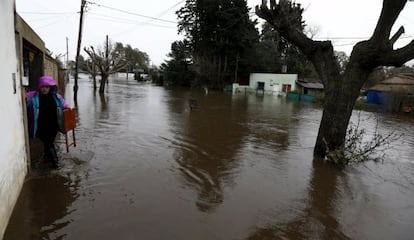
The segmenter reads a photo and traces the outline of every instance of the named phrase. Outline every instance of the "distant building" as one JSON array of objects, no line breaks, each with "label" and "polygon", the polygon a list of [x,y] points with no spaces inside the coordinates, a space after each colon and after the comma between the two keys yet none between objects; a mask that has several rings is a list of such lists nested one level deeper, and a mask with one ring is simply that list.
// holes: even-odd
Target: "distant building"
[{"label": "distant building", "polygon": [[252,89],[256,89],[260,86],[265,92],[270,93],[274,93],[278,94],[285,93],[296,90],[296,82],[298,77],[297,74],[282,74],[262,73],[251,73],[249,80],[249,87]]},{"label": "distant building", "polygon": [[262,73],[251,73],[249,79],[249,85],[240,85],[237,83],[233,83],[232,90],[234,93],[241,92],[246,92],[261,91],[262,93],[273,94],[285,94],[288,92],[296,90],[296,86],[297,74],[284,74]]},{"label": "distant building", "polygon": [[381,104],[387,107],[391,111],[402,111],[400,110],[408,111],[409,109],[414,107],[414,74],[398,74],[380,82],[369,89],[368,89],[366,93],[367,97],[367,103],[377,104]]},{"label": "distant building", "polygon": [[296,83],[300,94],[309,95],[315,96],[318,93],[322,93],[324,90],[324,85],[321,83],[320,82],[303,79],[296,81]]}]

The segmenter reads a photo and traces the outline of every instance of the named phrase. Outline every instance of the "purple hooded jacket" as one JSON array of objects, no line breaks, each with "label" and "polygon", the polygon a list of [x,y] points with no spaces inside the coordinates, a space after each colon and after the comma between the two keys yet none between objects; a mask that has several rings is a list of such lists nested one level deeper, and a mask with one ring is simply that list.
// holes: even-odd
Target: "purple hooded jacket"
[{"label": "purple hooded jacket", "polygon": [[36,137],[37,127],[39,112],[39,91],[41,87],[46,86],[51,86],[50,92],[53,96],[56,102],[57,110],[57,114],[59,129],[60,132],[64,133],[63,120],[63,110],[69,107],[62,96],[57,93],[57,85],[55,80],[50,76],[42,76],[39,80],[36,91],[33,91],[26,93],[27,103],[27,108],[29,127],[29,133],[30,137]]}]

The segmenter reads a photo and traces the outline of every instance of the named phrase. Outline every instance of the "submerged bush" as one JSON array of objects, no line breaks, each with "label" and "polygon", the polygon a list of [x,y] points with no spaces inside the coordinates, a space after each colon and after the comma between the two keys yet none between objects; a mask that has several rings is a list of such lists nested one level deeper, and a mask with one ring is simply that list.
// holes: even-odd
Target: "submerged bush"
[{"label": "submerged bush", "polygon": [[360,128],[360,116],[358,116],[358,120],[356,124],[351,122],[348,127],[346,139],[344,145],[340,148],[336,150],[332,151],[329,150],[327,142],[324,140],[326,146],[327,152],[325,159],[326,161],[335,163],[336,164],[340,164],[344,163],[346,164],[363,162],[368,160],[379,161],[383,160],[385,155],[385,150],[390,148],[390,143],[400,138],[402,136],[397,134],[393,131],[389,132],[384,135],[379,133],[378,128],[378,121],[377,121],[373,135],[369,137],[365,128]]}]

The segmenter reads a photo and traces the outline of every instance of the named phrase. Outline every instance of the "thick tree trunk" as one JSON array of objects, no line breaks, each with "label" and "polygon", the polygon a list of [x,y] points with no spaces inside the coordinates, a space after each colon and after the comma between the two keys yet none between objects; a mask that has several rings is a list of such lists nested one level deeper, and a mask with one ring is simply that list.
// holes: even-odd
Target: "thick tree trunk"
[{"label": "thick tree trunk", "polygon": [[349,70],[342,80],[338,80],[330,79],[327,90],[325,92],[325,97],[324,108],[317,139],[314,150],[315,156],[324,157],[328,150],[337,150],[342,148],[345,141],[347,129],[355,102],[359,94],[361,88],[370,71],[364,71],[355,68]]},{"label": "thick tree trunk", "polygon": [[334,55],[333,47],[330,41],[315,41],[307,37],[303,32],[303,24],[302,17],[303,9],[301,5],[289,0],[271,0],[268,8],[266,0],[262,0],[262,4],[256,7],[256,13],[268,22],[285,38],[291,43],[299,48],[312,62],[324,85],[325,97],[324,108],[314,152],[317,157],[325,157],[328,151],[341,150],[344,145],[349,122],[355,102],[363,85],[371,71],[378,66],[399,66],[414,58],[414,41],[399,49],[393,51],[393,45],[404,30],[402,27],[391,39],[390,31],[407,0],[383,0],[383,8],[373,35],[369,40],[359,42],[354,48],[344,74],[340,74],[338,63]]}]

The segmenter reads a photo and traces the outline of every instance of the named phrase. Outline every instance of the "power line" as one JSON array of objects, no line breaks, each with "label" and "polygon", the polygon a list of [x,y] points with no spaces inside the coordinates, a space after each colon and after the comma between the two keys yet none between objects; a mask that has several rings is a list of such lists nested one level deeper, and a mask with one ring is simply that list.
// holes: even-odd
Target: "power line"
[{"label": "power line", "polygon": [[[354,42],[356,41],[349,43],[337,44],[333,44],[334,47],[347,46],[355,45],[355,44],[359,42]],[[402,37],[399,39],[404,39],[414,37],[414,35],[409,36]]]},{"label": "power line", "polygon": [[[371,37],[315,37],[314,40],[361,40],[368,39]],[[406,35],[399,38],[400,39],[409,38],[414,37],[414,34],[406,34]]]},{"label": "power line", "polygon": [[[141,22],[137,22],[133,20],[126,20],[122,21],[123,20],[119,21],[115,21],[122,24],[145,25],[148,25],[165,28],[174,29],[175,29],[175,27],[162,25],[151,23]],[[112,18],[108,17],[96,17],[89,14],[89,17],[91,17],[96,20],[99,20],[107,22],[114,22],[114,20],[112,19],[118,19],[116,18],[110,19]]]},{"label": "power line", "polygon": [[186,1],[184,0],[182,0],[178,2],[172,6],[162,12],[158,15],[156,17],[158,18],[169,12],[169,11],[173,9],[182,3]]},{"label": "power line", "polygon": [[37,14],[35,15],[39,14],[43,15],[47,14],[54,15],[69,14],[73,14],[75,12],[23,12],[25,11],[21,12],[19,10],[19,13],[26,14]]},{"label": "power line", "polygon": [[[186,1],[184,0],[182,0],[178,2],[167,9],[163,11],[155,17],[158,18],[169,12],[169,11],[173,9],[182,3]],[[141,24],[147,24],[152,22],[153,21],[155,20],[151,19]]]},{"label": "power line", "polygon": [[[133,27],[126,30],[120,32],[114,35],[121,35],[132,30],[134,28],[139,26],[140,25],[146,25],[146,24],[158,27],[173,29],[176,29],[176,27],[171,27],[160,25],[154,24],[150,22],[154,21],[155,19],[159,19],[159,17],[165,14],[171,10],[172,9],[176,7],[180,4],[184,2],[185,2],[185,0],[181,0],[167,9],[163,11],[155,17],[151,17],[148,21],[138,23],[134,26]],[[174,24],[177,24],[177,22],[174,22]]]},{"label": "power line", "polygon": [[176,22],[168,20],[166,20],[154,17],[144,15],[135,13],[120,9],[107,6],[99,4],[92,2],[87,1],[87,3],[98,6],[99,7],[105,8],[116,11],[128,14],[137,16],[154,20],[163,22],[172,23],[176,24]]},{"label": "power line", "polygon": [[[175,27],[167,26],[163,25],[155,24],[148,22],[138,22],[134,19],[124,18],[115,17],[103,14],[101,14],[93,13],[89,12],[88,16],[95,18],[93,19],[97,19],[105,21],[112,21],[113,23],[113,19],[119,20],[121,20],[116,22],[128,24],[150,25],[167,28],[174,28],[175,30]],[[96,17],[94,16],[99,16],[103,18]]]}]

